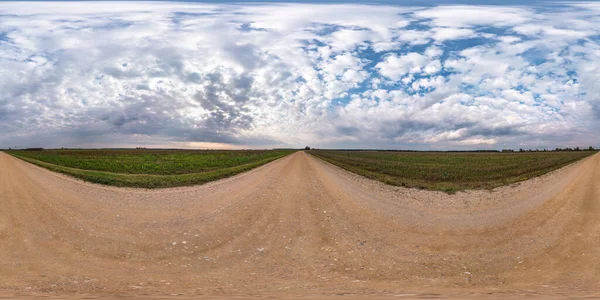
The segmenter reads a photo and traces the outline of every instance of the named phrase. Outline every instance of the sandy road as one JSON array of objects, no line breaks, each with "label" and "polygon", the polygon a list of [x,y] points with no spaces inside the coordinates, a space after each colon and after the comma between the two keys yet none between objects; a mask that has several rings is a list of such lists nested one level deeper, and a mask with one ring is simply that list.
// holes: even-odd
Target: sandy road
[{"label": "sandy road", "polygon": [[396,295],[431,293],[453,295],[492,293],[533,293],[547,295],[598,293],[600,287],[600,154],[542,177],[491,192],[477,191],[447,195],[442,193],[392,187],[362,178],[299,152],[243,174],[201,186],[156,190],[140,190],[105,187],[82,182],[36,167],[0,152],[0,294],[29,294],[52,293],[62,295],[90,294],[99,295],[297,295]]}]

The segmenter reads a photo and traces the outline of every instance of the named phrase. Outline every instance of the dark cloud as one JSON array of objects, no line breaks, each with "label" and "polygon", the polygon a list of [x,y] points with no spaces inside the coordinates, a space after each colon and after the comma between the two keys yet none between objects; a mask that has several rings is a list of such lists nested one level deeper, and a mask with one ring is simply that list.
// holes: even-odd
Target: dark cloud
[{"label": "dark cloud", "polygon": [[501,137],[515,137],[527,134],[526,132],[521,129],[517,126],[510,126],[488,127],[484,127],[481,125],[476,125],[472,128],[468,128],[468,136],[483,136],[492,138]]},{"label": "dark cloud", "polygon": [[359,134],[360,133],[360,129],[355,127],[347,126],[339,126],[336,128],[338,133],[343,136],[355,136]]},{"label": "dark cloud", "polygon": [[595,101],[591,101],[590,103],[592,107],[592,109],[595,114],[596,120],[599,121],[600,121],[600,99],[599,99]]},{"label": "dark cloud", "polygon": [[227,51],[232,59],[243,67],[246,71],[250,71],[258,67],[261,63],[259,56],[259,49],[255,45],[249,44],[228,44],[223,50]]}]

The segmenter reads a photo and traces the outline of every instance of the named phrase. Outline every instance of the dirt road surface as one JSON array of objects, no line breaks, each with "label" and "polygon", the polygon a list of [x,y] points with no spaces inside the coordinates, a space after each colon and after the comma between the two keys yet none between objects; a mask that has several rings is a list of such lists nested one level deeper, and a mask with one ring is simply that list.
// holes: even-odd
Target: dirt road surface
[{"label": "dirt road surface", "polygon": [[598,295],[600,290],[600,155],[596,155],[547,175],[512,186],[489,191],[472,191],[448,195],[443,193],[387,186],[347,172],[301,151],[249,172],[201,186],[156,190],[123,189],[90,184],[47,171],[0,152],[0,296],[105,297],[146,295],[150,296],[297,297],[401,297],[491,297],[541,295],[548,297]]}]

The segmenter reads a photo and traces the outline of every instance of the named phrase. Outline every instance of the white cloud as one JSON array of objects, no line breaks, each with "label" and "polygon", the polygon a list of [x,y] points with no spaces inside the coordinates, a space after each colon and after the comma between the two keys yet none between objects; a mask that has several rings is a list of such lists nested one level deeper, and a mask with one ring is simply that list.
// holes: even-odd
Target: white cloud
[{"label": "white cloud", "polygon": [[470,29],[452,28],[442,28],[438,27],[433,29],[434,34],[433,34],[432,38],[438,42],[441,42],[449,40],[453,40],[469,38],[475,37],[476,35],[474,31]]},{"label": "white cloud", "polygon": [[399,42],[375,42],[372,47],[375,52],[382,52],[401,49],[403,45],[403,43]]},{"label": "white cloud", "polygon": [[444,51],[440,48],[436,46],[432,46],[432,47],[427,48],[424,53],[426,56],[431,57],[438,57],[444,53]]},{"label": "white cloud", "polygon": [[429,31],[406,30],[401,30],[398,35],[398,39],[411,45],[421,45],[429,43],[433,34],[433,32]]},{"label": "white cloud", "polygon": [[376,67],[382,75],[395,81],[400,80],[404,76],[410,74],[417,73],[421,73],[423,68],[426,66],[429,61],[429,58],[423,55],[414,52],[404,55],[400,56],[396,55],[391,55],[387,56],[384,60],[376,65]]},{"label": "white cloud", "polygon": [[415,13],[418,17],[430,19],[435,26],[448,27],[466,27],[486,25],[499,26],[503,26],[514,25],[528,22],[534,16],[528,9],[511,7],[477,6],[460,6],[440,6],[422,10]]},{"label": "white cloud", "polygon": [[502,94],[502,96],[509,100],[514,101],[521,102],[527,105],[532,106],[536,103],[535,102],[533,94],[529,91],[522,93],[516,90],[512,89],[507,89],[509,90],[503,90],[501,94]]},{"label": "white cloud", "polygon": [[518,26],[513,29],[515,32],[526,35],[540,35],[555,36],[563,38],[572,39],[577,39],[584,38],[591,35],[595,35],[595,32],[591,31],[572,30],[568,29],[562,29],[547,25],[531,24],[526,25]]}]

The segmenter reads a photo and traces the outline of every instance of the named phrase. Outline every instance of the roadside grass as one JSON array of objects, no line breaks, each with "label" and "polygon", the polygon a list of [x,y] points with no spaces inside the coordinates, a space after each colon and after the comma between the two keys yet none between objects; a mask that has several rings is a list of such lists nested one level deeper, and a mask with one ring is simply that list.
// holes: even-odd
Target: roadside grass
[{"label": "roadside grass", "polygon": [[202,184],[219,179],[229,177],[252,169],[295,152],[290,150],[236,150],[232,151],[218,150],[157,150],[137,149],[135,150],[54,150],[32,151],[7,151],[7,153],[38,166],[94,183],[123,187],[152,188],[162,188]]},{"label": "roadside grass", "polygon": [[441,191],[452,193],[459,191],[477,189],[490,189],[522,181],[542,175],[582,159],[598,152],[595,151],[503,153],[489,152],[408,152],[386,151],[349,151],[327,150],[311,150],[309,153],[321,159],[354,173],[392,185]]}]

